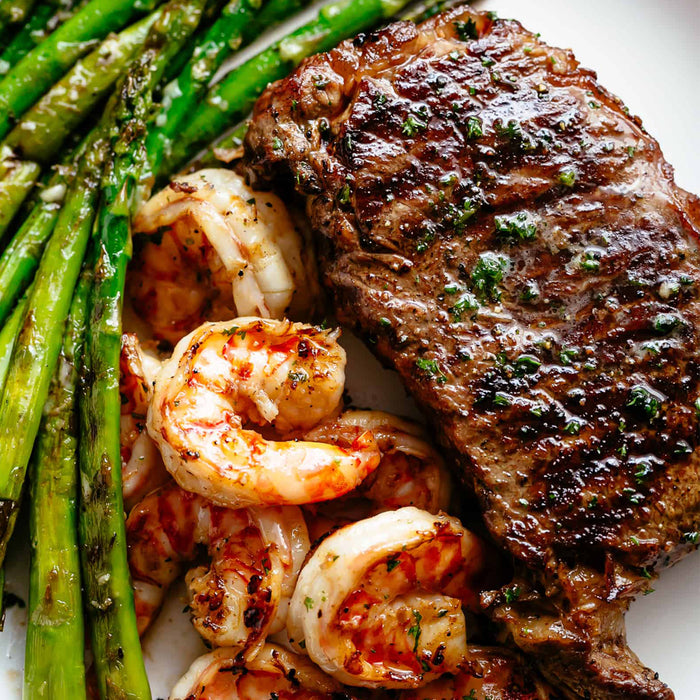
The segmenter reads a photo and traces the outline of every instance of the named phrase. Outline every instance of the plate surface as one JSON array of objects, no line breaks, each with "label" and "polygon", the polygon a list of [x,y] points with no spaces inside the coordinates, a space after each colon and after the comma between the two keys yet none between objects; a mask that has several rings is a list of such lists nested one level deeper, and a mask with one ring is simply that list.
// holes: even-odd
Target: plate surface
[{"label": "plate surface", "polygon": [[[597,70],[601,83],[624,99],[632,112],[641,115],[649,132],[658,139],[669,162],[675,166],[678,184],[700,194],[700,125],[700,90],[696,89],[700,67],[700,43],[696,42],[700,25],[700,2],[696,0],[672,0],[663,4],[655,0],[484,0],[475,6],[496,11],[502,17],[515,17],[551,44],[573,48],[581,63]],[[696,700],[700,683],[700,609],[696,603],[700,584],[700,555],[690,556],[659,579],[654,593],[636,602],[627,617],[630,646],[674,689],[678,700]],[[145,641],[145,652],[154,698],[166,698],[174,683],[197,655],[206,651],[182,611],[185,603],[184,588],[174,591],[160,617]],[[343,340],[348,350],[348,390],[357,404],[412,415],[416,410],[391,372],[380,369],[366,349],[356,340],[347,337]],[[0,700],[15,700],[21,697],[26,611],[16,606],[9,610],[5,632],[0,635]],[[27,565],[27,532],[20,530],[14,540],[8,567],[8,590],[26,599]]]}]

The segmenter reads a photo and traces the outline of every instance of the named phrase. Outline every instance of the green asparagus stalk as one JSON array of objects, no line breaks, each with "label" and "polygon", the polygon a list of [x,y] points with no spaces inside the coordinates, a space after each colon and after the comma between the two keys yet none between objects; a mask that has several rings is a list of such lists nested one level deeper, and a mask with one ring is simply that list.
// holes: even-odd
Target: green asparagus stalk
[{"label": "green asparagus stalk", "polygon": [[132,19],[135,15],[148,9],[149,0],[92,0],[15,65],[0,83],[0,139],[6,135],[15,121],[65,73],[67,69],[97,41],[101,40],[112,31],[118,30]]},{"label": "green asparagus stalk", "polygon": [[191,116],[173,144],[170,156],[164,159],[158,174],[161,178],[183,166],[191,156],[231,125],[241,120],[248,114],[257,98],[270,82],[283,78],[305,57],[317,52],[330,49],[341,40],[371,27],[384,18],[390,17],[408,4],[408,0],[340,0],[323,7],[315,19],[232,71],[208,91],[206,98]]},{"label": "green asparagus stalk", "polygon": [[41,172],[40,166],[36,163],[29,161],[19,161],[9,157],[0,162],[0,238],[4,234],[27,195],[34,185]]},{"label": "green asparagus stalk", "polygon": [[75,0],[67,0],[61,4],[53,0],[46,0],[33,9],[31,14],[0,56],[0,75],[4,75],[61,23],[69,18]]},{"label": "green asparagus stalk", "polygon": [[18,303],[7,321],[0,330],[0,392],[4,387],[7,376],[13,351],[21,328],[23,323],[28,305],[28,299],[26,294]]},{"label": "green asparagus stalk", "polygon": [[143,44],[152,25],[161,14],[161,10],[156,10],[147,17],[127,28],[118,35],[107,37],[97,49],[81,60],[34,105],[7,136],[5,144],[24,157],[44,163],[51,163],[66,139],[80,124],[95,106],[107,93]]},{"label": "green asparagus stalk", "polygon": [[49,698],[85,699],[84,635],[77,523],[78,470],[77,397],[78,367],[85,333],[87,298],[92,278],[84,273],[77,285],[66,326],[61,354],[52,382],[31,464],[30,522],[31,560],[23,699],[28,700],[42,700]]},{"label": "green asparagus stalk", "polygon": [[119,365],[121,335],[121,311],[127,264],[131,253],[130,218],[136,205],[135,196],[141,171],[146,161],[145,137],[152,93],[169,61],[196,28],[205,0],[171,0],[160,19],[153,26],[143,52],[138,56],[119,89],[121,107],[111,157],[102,180],[102,198],[96,225],[96,260],[84,354],[84,381],[80,401],[81,428],[80,461],[82,491],[80,529],[83,572],[98,686],[102,697],[146,699],[150,694],[142,660],[127,559],[122,493],[119,432],[120,426]]},{"label": "green asparagus stalk", "polygon": [[162,107],[155,121],[149,128],[147,147],[151,172],[157,172],[164,155],[169,152],[172,142],[177,139],[183,124],[189,117],[216,72],[231,53],[249,42],[264,30],[288,17],[306,5],[309,0],[271,0],[266,4],[261,0],[231,0],[223,9],[219,18],[208,30],[196,47],[190,60],[176,79],[165,88]]},{"label": "green asparagus stalk", "polygon": [[47,398],[50,379],[60,351],[64,321],[67,315],[93,223],[101,170],[108,140],[101,138],[105,129],[97,129],[60,211],[52,237],[43,254],[30,296],[24,323],[11,359],[4,391],[0,403],[0,566],[4,561],[8,542],[14,527],[28,462],[41,418],[41,410]]},{"label": "green asparagus stalk", "polygon": [[88,143],[92,143],[92,138],[88,137],[80,148],[71,154],[75,158],[70,162],[58,167],[42,191],[38,201],[0,257],[0,323],[4,322],[19,297],[33,278],[45,246],[53,231],[68,187],[74,179],[76,174],[77,164]]}]

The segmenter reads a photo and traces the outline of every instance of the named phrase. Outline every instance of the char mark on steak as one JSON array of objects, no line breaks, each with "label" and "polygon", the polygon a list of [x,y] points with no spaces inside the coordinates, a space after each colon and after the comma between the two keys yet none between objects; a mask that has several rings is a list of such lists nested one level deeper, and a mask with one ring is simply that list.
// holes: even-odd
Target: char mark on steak
[{"label": "char mark on steak", "polygon": [[246,144],[247,173],[259,184],[295,182],[319,239],[322,273],[340,320],[360,332],[383,362],[396,369],[460,467],[465,485],[477,493],[490,534],[513,555],[518,576],[508,589],[483,596],[487,612],[502,624],[515,644],[536,659],[544,673],[569,695],[593,698],[672,698],[672,692],[628,650],[623,613],[658,570],[693,548],[699,538],[698,419],[699,406],[698,311],[700,206],[697,199],[678,188],[657,144],[614,96],[598,85],[595,73],[580,67],[571,52],[550,47],[516,23],[459,8],[421,24],[397,23],[306,61],[293,75],[269,88],[257,104]]}]

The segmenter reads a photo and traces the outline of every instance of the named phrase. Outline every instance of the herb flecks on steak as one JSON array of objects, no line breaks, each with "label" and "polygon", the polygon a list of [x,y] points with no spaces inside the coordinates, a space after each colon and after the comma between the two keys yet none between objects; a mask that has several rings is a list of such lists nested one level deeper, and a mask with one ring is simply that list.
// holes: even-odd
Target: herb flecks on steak
[{"label": "herb flecks on steak", "polygon": [[476,492],[492,536],[513,555],[520,573],[511,587],[484,597],[484,603],[518,646],[535,657],[547,676],[568,692],[591,698],[670,698],[673,694],[627,649],[623,615],[632,597],[648,589],[650,576],[698,544],[700,487],[697,447],[700,380],[698,333],[700,262],[697,245],[700,210],[697,199],[678,188],[658,146],[618,100],[598,84],[594,72],[580,68],[571,52],[549,47],[517,23],[462,9],[443,14],[420,26],[400,22],[306,61],[292,76],[270,87],[258,103],[246,144],[248,173],[259,183],[290,182],[306,200],[308,214],[319,239],[322,273],[340,319],[363,335],[378,356],[397,371],[460,466],[465,485]]}]

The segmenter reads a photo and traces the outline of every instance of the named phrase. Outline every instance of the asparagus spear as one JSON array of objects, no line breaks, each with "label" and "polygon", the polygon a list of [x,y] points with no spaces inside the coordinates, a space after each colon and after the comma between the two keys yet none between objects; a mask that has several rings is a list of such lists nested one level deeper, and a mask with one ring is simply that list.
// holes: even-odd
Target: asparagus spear
[{"label": "asparagus spear", "polygon": [[36,163],[29,161],[19,161],[7,156],[0,164],[0,238],[10,224],[25,198],[34,185],[40,173],[40,166]]},{"label": "asparagus spear", "polygon": [[152,0],[92,0],[15,65],[0,83],[0,138],[4,137],[18,118],[63,75],[70,66],[91,47],[92,42],[101,40],[110,32],[120,29],[138,13],[144,11]]},{"label": "asparagus spear", "polygon": [[8,542],[14,527],[27,466],[41,417],[41,409],[47,398],[49,382],[59,354],[64,321],[67,315],[94,218],[94,209],[99,189],[99,177],[106,148],[106,139],[99,137],[104,130],[97,129],[58,217],[53,234],[42,258],[29,299],[27,312],[12,356],[0,407],[0,566],[4,560]]},{"label": "asparagus spear", "polygon": [[92,278],[84,273],[76,288],[66,326],[61,354],[53,377],[31,466],[30,533],[32,554],[31,563],[23,699],[28,700],[51,698],[68,698],[78,700],[86,698],[84,658],[84,636],[77,526],[77,458],[78,446],[76,400],[79,361],[85,330],[87,296]]},{"label": "asparagus spear", "polygon": [[144,49],[130,69],[119,90],[122,105],[118,120],[118,134],[112,145],[112,156],[102,180],[102,199],[96,226],[97,246],[93,288],[89,304],[89,321],[84,354],[84,381],[80,401],[81,430],[80,459],[82,492],[80,527],[83,572],[97,678],[101,696],[146,699],[150,694],[142,660],[127,559],[122,495],[119,432],[120,425],[119,358],[121,335],[121,308],[127,264],[131,252],[130,223],[140,172],[146,161],[145,138],[152,89],[158,82],[168,62],[195,29],[205,0],[171,0],[160,19],[154,24]]},{"label": "asparagus spear", "polygon": [[168,152],[171,144],[196,105],[211,79],[227,57],[234,51],[249,42],[265,29],[284,19],[308,4],[308,0],[271,0],[261,8],[261,0],[230,0],[223,9],[219,18],[209,29],[196,47],[190,60],[176,79],[165,88],[163,104],[159,114],[149,129],[147,146],[151,171],[157,172],[164,154]]},{"label": "asparagus spear", "polygon": [[113,85],[142,45],[152,25],[161,14],[161,10],[156,10],[147,17],[127,28],[118,35],[107,37],[97,49],[81,60],[60,80],[27,112],[5,139],[5,144],[25,158],[47,163],[52,162],[68,135],[73,132]]},{"label": "asparagus spear", "polygon": [[77,164],[88,146],[95,139],[91,134],[84,141],[81,146],[70,153],[66,163],[58,166],[40,195],[36,204],[0,257],[0,324],[4,322],[18,298],[33,278],[40,261],[45,245],[53,231],[68,188],[76,176]]},{"label": "asparagus spear", "polygon": [[67,0],[61,3],[51,0],[47,0],[34,7],[28,19],[18,31],[0,56],[0,75],[5,75],[22,57],[28,53],[62,22],[69,18],[75,0]]},{"label": "asparagus spear", "polygon": [[251,109],[256,99],[268,84],[285,76],[305,57],[317,52],[330,49],[340,41],[372,26],[382,19],[391,16],[407,4],[409,0],[339,0],[322,8],[315,19],[232,71],[208,91],[206,98],[188,120],[173,146],[170,156],[164,159],[158,173],[161,177],[180,168],[192,154],[211,141],[228,127],[245,117]]},{"label": "asparagus spear", "polygon": [[0,391],[3,389],[7,376],[13,351],[25,316],[28,304],[28,299],[26,294],[18,303],[7,321],[0,330]]}]

